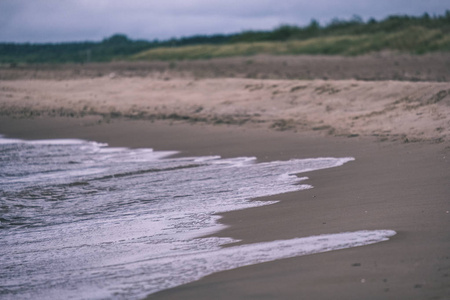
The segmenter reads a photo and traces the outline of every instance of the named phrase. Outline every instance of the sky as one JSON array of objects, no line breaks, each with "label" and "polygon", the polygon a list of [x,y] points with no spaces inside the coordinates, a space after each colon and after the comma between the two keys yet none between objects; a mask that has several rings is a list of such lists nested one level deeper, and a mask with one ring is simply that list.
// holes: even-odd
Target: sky
[{"label": "sky", "polygon": [[80,41],[99,41],[117,33],[126,34],[130,39],[161,40],[201,34],[226,34],[240,32],[244,30],[270,30],[282,24],[304,26],[314,19],[325,25],[334,18],[349,19],[356,15],[362,17],[365,21],[372,17],[379,20],[391,15],[413,15],[418,16],[427,13],[431,15],[443,15],[450,6],[450,0],[145,0],[0,0],[0,42],[36,43]]}]

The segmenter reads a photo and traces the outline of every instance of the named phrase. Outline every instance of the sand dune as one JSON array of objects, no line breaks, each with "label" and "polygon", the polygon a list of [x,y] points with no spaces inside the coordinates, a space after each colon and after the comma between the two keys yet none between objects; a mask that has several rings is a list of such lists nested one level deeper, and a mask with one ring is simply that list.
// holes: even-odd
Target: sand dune
[{"label": "sand dune", "polygon": [[119,117],[138,119],[168,119],[217,124],[244,124],[281,130],[305,131],[314,130],[325,134],[350,136],[363,135],[378,136],[382,140],[388,139],[409,141],[426,140],[441,142],[447,141],[450,136],[450,82],[421,82],[334,80],[270,80],[223,78],[208,79],[176,78],[168,80],[151,78],[106,76],[97,78],[64,80],[17,80],[0,82],[0,109],[2,116],[31,117],[42,115],[59,116],[71,116],[100,115],[106,120]]}]

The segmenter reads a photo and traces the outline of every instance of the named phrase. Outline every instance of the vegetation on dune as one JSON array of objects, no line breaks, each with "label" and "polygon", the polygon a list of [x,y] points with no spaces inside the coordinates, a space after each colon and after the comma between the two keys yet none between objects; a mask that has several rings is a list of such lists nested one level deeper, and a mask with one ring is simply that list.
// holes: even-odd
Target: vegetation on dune
[{"label": "vegetation on dune", "polygon": [[314,20],[307,26],[303,27],[283,25],[271,31],[248,31],[227,35],[195,36],[163,41],[132,41],[124,35],[117,34],[100,42],[63,43],[57,44],[26,44],[0,43],[0,63],[27,63],[98,62],[129,59],[138,60],[164,60],[203,59],[219,57],[244,56],[259,54],[294,54],[357,55],[373,52],[386,50],[420,54],[439,51],[444,52],[450,52],[450,10],[443,15],[430,17],[427,13],[419,17],[401,16],[392,16],[380,21],[372,19],[365,23],[360,17],[355,17],[349,20],[334,20],[324,27]]},{"label": "vegetation on dune", "polygon": [[131,57],[137,60],[171,60],[194,59],[204,59],[220,57],[243,56],[262,54],[272,54],[276,55],[287,54],[291,55],[308,54],[341,55],[356,55],[385,50],[398,51],[419,54],[435,51],[450,51],[450,34],[445,35],[439,30],[431,30],[418,27],[412,27],[401,31],[388,34],[384,33],[353,35],[323,36],[301,40],[276,41],[268,42],[245,42],[217,45],[201,45],[177,47],[163,47],[152,49],[137,54]]}]

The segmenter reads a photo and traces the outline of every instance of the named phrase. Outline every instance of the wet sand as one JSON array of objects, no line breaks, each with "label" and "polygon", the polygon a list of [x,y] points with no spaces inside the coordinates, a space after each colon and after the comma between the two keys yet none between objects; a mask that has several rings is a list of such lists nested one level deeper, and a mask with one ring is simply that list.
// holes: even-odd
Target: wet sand
[{"label": "wet sand", "polygon": [[[242,244],[349,231],[387,229],[395,230],[397,234],[388,241],[372,245],[276,261],[213,274],[195,282],[150,295],[150,299],[450,299],[450,174],[450,86],[448,82],[360,81],[351,76],[345,80],[309,80],[222,78],[204,78],[186,74],[158,71],[157,75],[116,73],[96,76],[77,76],[69,72],[66,78],[55,67],[43,75],[32,77],[28,71],[0,82],[0,133],[8,136],[29,139],[56,138],[79,138],[108,143],[112,146],[149,147],[159,150],[179,150],[185,155],[255,156],[261,161],[282,160],[317,157],[355,157],[355,161],[340,167],[307,173],[307,183],[313,185],[313,189],[270,197],[281,202],[273,205],[226,213],[221,220],[228,228],[214,235],[240,239]],[[95,70],[101,73],[112,65],[103,65]]]},{"label": "wet sand", "polygon": [[107,142],[112,146],[151,147],[157,150],[182,150],[184,155],[256,156],[261,161],[296,158],[354,156],[356,160],[341,167],[308,173],[308,183],[315,187],[311,190],[289,193],[269,198],[282,201],[273,205],[226,213],[221,220],[228,228],[215,235],[228,236],[250,243],[330,233],[361,230],[392,229],[398,233],[388,241],[373,245],[271,262],[213,274],[195,282],[151,295],[148,299],[262,299],[446,299],[450,294],[450,235],[448,231],[450,224],[450,159],[450,150],[446,143],[385,141],[381,142],[372,137],[343,137],[321,136],[313,132],[279,132],[268,129],[229,125],[216,126],[164,121],[120,120],[98,123],[98,118],[52,118],[14,119],[0,117],[0,127],[2,132],[10,136],[32,139],[43,138],[79,138]]}]

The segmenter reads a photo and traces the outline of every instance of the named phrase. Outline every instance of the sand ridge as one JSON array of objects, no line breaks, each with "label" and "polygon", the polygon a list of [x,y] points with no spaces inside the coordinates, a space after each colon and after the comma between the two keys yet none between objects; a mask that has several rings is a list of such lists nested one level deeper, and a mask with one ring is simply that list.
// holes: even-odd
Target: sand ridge
[{"label": "sand ridge", "polygon": [[450,133],[450,82],[359,81],[355,80],[286,80],[227,78],[196,79],[192,78],[170,78],[122,77],[113,74],[105,77],[62,80],[32,80],[24,79],[9,81],[0,81],[0,114],[4,116],[23,117],[34,117],[42,115],[79,117],[89,115],[99,115],[105,120],[121,117],[136,119],[166,119],[215,124],[248,124],[259,127],[271,128],[275,130],[316,131],[328,135],[363,136],[377,136],[381,139],[412,141],[425,140],[437,142],[449,141]]}]

